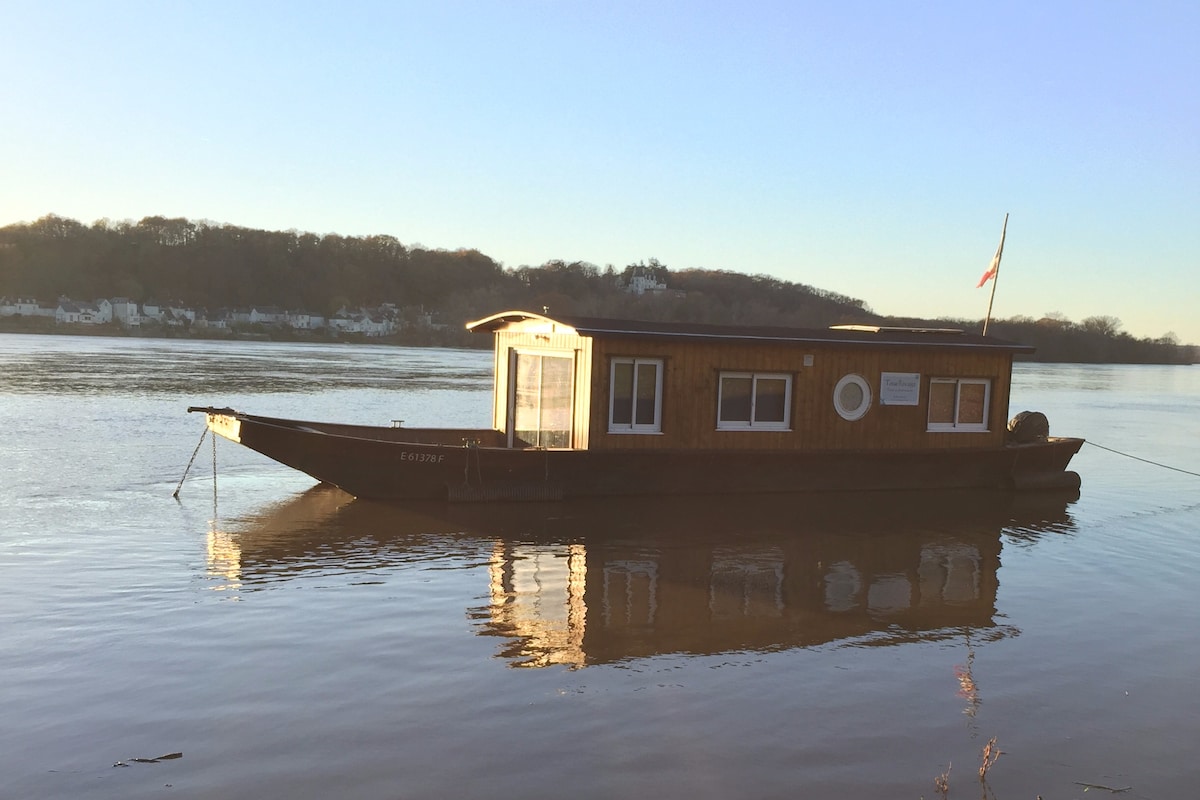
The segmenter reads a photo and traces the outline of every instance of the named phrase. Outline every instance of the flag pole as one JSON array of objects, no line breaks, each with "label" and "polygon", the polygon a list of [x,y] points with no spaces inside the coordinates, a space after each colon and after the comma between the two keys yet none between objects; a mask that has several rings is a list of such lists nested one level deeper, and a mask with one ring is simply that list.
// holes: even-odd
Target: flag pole
[{"label": "flag pole", "polygon": [[983,327],[982,335],[986,336],[990,321],[998,277],[999,269],[1004,243],[1008,218],[1009,214],[1006,212],[1002,229],[1002,234],[998,248],[989,269],[991,274],[992,284],[987,313]]}]

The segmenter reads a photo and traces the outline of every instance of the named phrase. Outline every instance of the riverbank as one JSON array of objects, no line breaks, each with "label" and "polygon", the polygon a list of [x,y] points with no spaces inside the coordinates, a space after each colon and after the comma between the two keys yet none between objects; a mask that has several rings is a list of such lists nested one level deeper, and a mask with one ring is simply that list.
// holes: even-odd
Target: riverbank
[{"label": "riverbank", "polygon": [[[417,347],[449,347],[471,349],[490,349],[491,338],[474,336],[463,329],[447,327],[410,328],[388,336],[368,336],[364,334],[343,332],[326,328],[310,331],[253,324],[232,329],[203,328],[178,328],[159,325],[143,325],[137,328],[127,328],[115,323],[94,324],[56,323],[53,319],[40,317],[0,317],[0,333],[207,341],[289,342],[304,343],[341,343]],[[1037,353],[1027,356],[1018,355],[1015,360],[1036,363],[1087,363],[1120,364],[1130,363],[1186,366],[1200,363],[1200,347],[1191,346],[1164,350],[1172,356],[1156,360],[1131,361],[1116,359],[1082,359],[1043,357]]]},{"label": "riverbank", "polygon": [[136,328],[124,327],[117,323],[86,324],[76,323],[57,323],[52,318],[36,317],[0,317],[0,333],[50,335],[90,336],[101,337],[208,341],[245,341],[373,344],[395,346],[432,347],[456,347],[487,350],[491,345],[491,339],[473,336],[464,330],[428,328],[412,328],[387,336],[369,336],[326,329],[315,331],[270,327],[257,324],[231,329],[205,328],[177,328],[158,325],[143,325]]}]

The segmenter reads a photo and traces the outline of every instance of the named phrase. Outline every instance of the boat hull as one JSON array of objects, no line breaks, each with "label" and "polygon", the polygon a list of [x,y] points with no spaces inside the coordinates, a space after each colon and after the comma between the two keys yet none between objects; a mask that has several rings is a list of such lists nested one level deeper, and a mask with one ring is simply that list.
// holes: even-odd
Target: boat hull
[{"label": "boat hull", "polygon": [[1079,477],[1066,468],[1084,440],[1070,437],[1001,447],[928,450],[773,451],[585,450],[504,447],[502,433],[492,430],[415,429],[333,425],[254,416],[227,409],[194,408],[206,414],[210,430],[357,497],[390,500],[449,500],[454,501],[537,500],[632,495],[745,494],[757,493],[947,489],[1079,489]]}]

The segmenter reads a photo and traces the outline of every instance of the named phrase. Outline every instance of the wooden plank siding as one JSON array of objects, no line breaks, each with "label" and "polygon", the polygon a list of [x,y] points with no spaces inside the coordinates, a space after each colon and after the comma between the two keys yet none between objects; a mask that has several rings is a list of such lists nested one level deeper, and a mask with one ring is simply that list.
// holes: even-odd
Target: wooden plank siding
[{"label": "wooden plank siding", "polygon": [[[513,351],[574,354],[572,445],[573,449],[812,450],[945,449],[1000,446],[1005,442],[1013,349],[1001,347],[876,344],[869,341],[850,343],[844,341],[730,340],[620,334],[583,335],[569,325],[542,317],[522,320],[505,319],[495,327],[495,379],[493,426],[506,433],[511,360]],[[717,430],[718,378],[722,372],[788,373],[793,376],[790,431]],[[611,359],[620,357],[654,358],[663,360],[662,433],[608,433]],[[991,380],[988,431],[932,432],[927,430],[929,387],[932,378],[978,378]],[[849,422],[836,413],[833,394],[837,382],[848,373],[862,376],[871,388],[871,406],[862,418]],[[920,374],[918,406],[882,405],[879,398],[882,372]]]},{"label": "wooden plank siding", "polygon": [[[595,400],[590,412],[590,449],[889,449],[997,446],[1004,442],[1012,353],[961,348],[926,349],[827,344],[749,343],[643,340],[625,336],[592,340],[590,395]],[[791,431],[718,431],[716,418],[719,374],[723,371],[781,372],[793,374]],[[632,356],[664,359],[662,430],[661,434],[608,434],[609,359]],[[927,406],[930,378],[989,378],[992,382],[988,432],[927,432]],[[863,376],[872,389],[872,403],[865,416],[855,422],[842,419],[834,409],[833,392],[837,381],[849,372]],[[921,379],[920,402],[917,406],[882,406],[879,401],[880,372],[920,373]],[[812,355],[812,366],[804,366],[804,356]]]}]

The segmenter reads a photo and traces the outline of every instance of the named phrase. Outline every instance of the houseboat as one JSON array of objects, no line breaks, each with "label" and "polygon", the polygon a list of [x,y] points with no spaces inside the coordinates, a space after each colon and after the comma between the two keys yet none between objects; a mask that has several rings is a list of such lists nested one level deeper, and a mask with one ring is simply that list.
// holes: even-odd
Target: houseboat
[{"label": "houseboat", "polygon": [[493,335],[495,370],[491,429],[379,427],[281,419],[210,407],[189,408],[207,415],[208,429],[355,496],[375,499],[546,500],[593,496],[769,493],[848,490],[991,489],[1079,489],[1079,476],[1066,468],[1084,440],[1051,436],[1042,414],[1026,411],[1007,423],[1013,358],[1034,348],[953,329],[841,326],[825,329],[742,327],[605,319],[506,311],[466,324],[469,331]]}]

